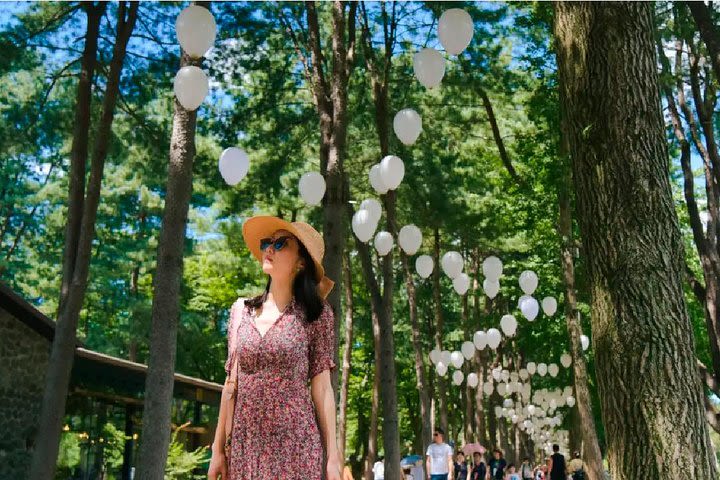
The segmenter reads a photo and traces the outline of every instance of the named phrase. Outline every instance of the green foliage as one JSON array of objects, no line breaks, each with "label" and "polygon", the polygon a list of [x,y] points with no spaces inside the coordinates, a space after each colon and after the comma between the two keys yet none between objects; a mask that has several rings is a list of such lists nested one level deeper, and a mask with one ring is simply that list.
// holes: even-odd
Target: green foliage
[{"label": "green foliage", "polygon": [[168,453],[168,458],[165,470],[165,480],[198,480],[206,478],[207,474],[198,474],[192,473],[197,469],[207,463],[208,459],[208,449],[206,446],[200,447],[193,451],[187,451],[185,445],[177,439],[178,433],[182,430],[179,428],[173,432]]}]

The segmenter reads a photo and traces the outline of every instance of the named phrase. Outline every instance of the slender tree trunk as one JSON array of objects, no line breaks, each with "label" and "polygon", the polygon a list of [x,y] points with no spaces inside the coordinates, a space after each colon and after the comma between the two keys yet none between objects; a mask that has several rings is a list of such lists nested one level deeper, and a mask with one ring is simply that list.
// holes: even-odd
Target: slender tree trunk
[{"label": "slender tree trunk", "polygon": [[[119,86],[119,80],[126,53],[126,48],[136,20],[138,3],[130,4],[129,10],[123,1],[118,8],[117,32],[103,104],[90,167],[90,178],[85,198],[83,194],[89,120],[89,86],[85,81],[91,82],[95,59],[100,20],[105,6],[88,6],[88,25],[81,77],[78,88],[78,107],[76,118],[86,130],[74,130],[79,136],[76,154],[72,159],[70,194],[70,209],[79,215],[79,230],[75,230],[76,217],[69,217],[66,233],[66,254],[63,261],[73,261],[74,265],[63,265],[63,271],[72,277],[68,286],[65,276],[63,280],[66,294],[61,291],[61,302],[43,395],[36,448],[31,466],[30,479],[52,478],[55,472],[63,418],[74,357],[77,325],[87,286],[97,210],[100,198],[101,184]],[[75,247],[74,254],[69,251]]]},{"label": "slender tree trunk", "polygon": [[[432,275],[433,277],[433,294],[435,310],[435,344],[437,349],[441,351],[443,350],[442,342],[443,338],[443,317],[441,300],[440,281],[440,235],[439,228],[435,227],[434,232],[434,267]],[[448,412],[447,381],[445,377],[437,376],[437,392],[439,399],[440,427],[448,434],[448,421],[449,417]]]},{"label": "slender tree trunk", "polygon": [[408,258],[401,253],[401,259],[404,267],[412,334],[412,340],[415,358],[416,384],[419,396],[421,428],[422,452],[425,452],[428,446],[432,443],[431,406],[431,398],[426,373],[422,343],[422,334],[419,323],[418,318],[415,286],[410,267]]},{"label": "slender tree trunk", "polygon": [[[195,138],[197,110],[187,111],[175,98],[173,124],[170,145],[167,188],[157,256],[157,268],[153,286],[152,321],[148,370],[145,385],[145,395],[137,474],[137,480],[159,480],[164,478],[171,432],[171,418],[178,323],[180,315],[180,292],[183,268],[183,254],[189,205],[192,191],[193,166],[196,153]],[[179,66],[199,65],[202,60],[193,60],[183,52]],[[209,8],[209,2],[202,2],[202,6]]]},{"label": "slender tree trunk", "polygon": [[720,34],[717,29],[717,23],[712,17],[712,11],[710,7],[703,2],[699,1],[688,1],[687,4],[693,16],[701,36],[707,47],[713,69],[716,79],[720,79]]},{"label": "slender tree trunk", "polygon": [[592,302],[593,347],[597,358],[597,375],[608,442],[608,461],[613,479],[715,479],[717,474],[704,413],[703,394],[695,361],[695,345],[682,290],[683,247],[667,172],[667,147],[660,105],[653,35],[651,3],[556,3],[554,25],[557,47],[563,132],[569,140],[581,232],[588,265]]},{"label": "slender tree trunk", "polygon": [[340,390],[339,420],[338,423],[338,446],[340,450],[340,457],[345,460],[348,395],[349,379],[351,371],[352,350],[353,342],[353,302],[352,281],[351,260],[347,251],[345,251],[343,264],[345,299],[345,332],[342,367],[342,382]]},{"label": "slender tree trunk", "polygon": [[370,432],[368,438],[368,450],[365,469],[365,480],[373,480],[374,475],[372,470],[377,456],[379,417],[379,400],[380,376],[378,370],[379,360],[379,339],[380,331],[377,316],[373,313],[373,334],[375,346],[375,371],[373,377],[373,383],[370,424]]}]

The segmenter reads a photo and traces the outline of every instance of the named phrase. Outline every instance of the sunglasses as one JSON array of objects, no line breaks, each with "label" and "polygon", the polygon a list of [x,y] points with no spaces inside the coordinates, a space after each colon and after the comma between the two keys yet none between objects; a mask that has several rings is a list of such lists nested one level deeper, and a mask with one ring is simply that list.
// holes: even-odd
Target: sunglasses
[{"label": "sunglasses", "polygon": [[279,251],[283,249],[287,245],[287,241],[293,237],[287,236],[281,236],[276,239],[266,238],[260,240],[260,250],[263,252],[267,250],[271,245],[275,252]]}]

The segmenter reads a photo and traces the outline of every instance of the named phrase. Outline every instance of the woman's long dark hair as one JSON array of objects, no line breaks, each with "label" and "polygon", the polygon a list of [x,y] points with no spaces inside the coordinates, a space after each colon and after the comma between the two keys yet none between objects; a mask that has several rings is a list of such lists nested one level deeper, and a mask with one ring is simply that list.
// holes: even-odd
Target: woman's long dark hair
[{"label": "woman's long dark hair", "polygon": [[[293,283],[293,292],[295,299],[304,311],[307,322],[312,322],[318,319],[323,309],[323,302],[318,293],[317,286],[319,285],[315,279],[316,273],[315,263],[304,245],[295,237],[294,237],[298,245],[300,257],[304,260],[304,267],[296,276]],[[245,303],[249,306],[255,309],[260,308],[267,298],[271,283],[271,278],[269,278],[264,292],[260,295],[250,299]]]}]

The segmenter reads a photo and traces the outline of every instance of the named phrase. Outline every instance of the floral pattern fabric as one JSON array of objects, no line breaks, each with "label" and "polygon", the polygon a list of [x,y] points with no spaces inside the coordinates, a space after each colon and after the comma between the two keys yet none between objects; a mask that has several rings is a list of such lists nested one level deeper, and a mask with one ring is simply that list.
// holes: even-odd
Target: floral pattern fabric
[{"label": "floral pattern fabric", "polygon": [[334,314],[326,301],[319,319],[307,323],[302,307],[293,299],[263,336],[256,327],[254,309],[239,301],[232,306],[228,328],[228,356],[225,367],[229,375],[232,361],[238,361],[237,394],[233,419],[233,428],[228,462],[229,480],[320,480],[323,467],[323,451],[320,433],[309,389],[309,380],[321,372],[335,368],[333,352],[334,346]]}]

